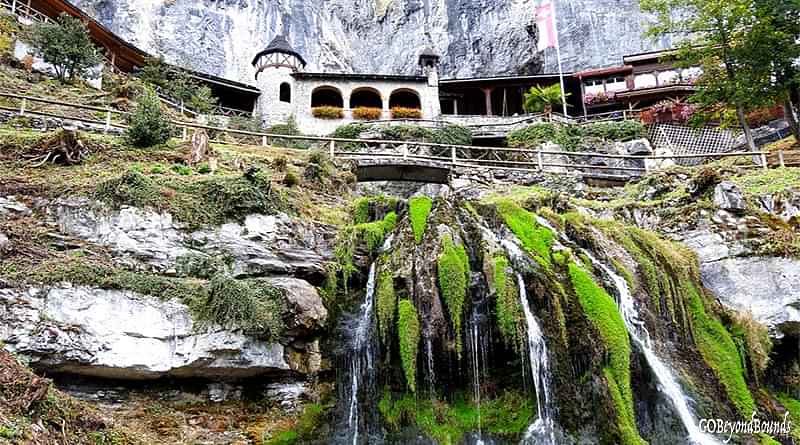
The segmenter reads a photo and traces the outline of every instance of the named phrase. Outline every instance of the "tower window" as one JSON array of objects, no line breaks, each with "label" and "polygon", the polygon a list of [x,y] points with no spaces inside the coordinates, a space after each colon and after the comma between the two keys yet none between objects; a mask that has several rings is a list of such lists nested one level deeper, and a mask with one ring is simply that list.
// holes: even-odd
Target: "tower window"
[{"label": "tower window", "polygon": [[291,103],[291,88],[289,84],[285,82],[280,85],[279,95],[279,99],[282,103],[283,102]]}]

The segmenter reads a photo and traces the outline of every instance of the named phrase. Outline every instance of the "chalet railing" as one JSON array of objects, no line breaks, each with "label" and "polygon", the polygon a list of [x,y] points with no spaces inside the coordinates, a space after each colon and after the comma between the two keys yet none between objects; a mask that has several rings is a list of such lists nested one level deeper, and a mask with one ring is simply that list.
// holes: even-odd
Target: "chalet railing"
[{"label": "chalet railing", "polygon": [[0,0],[0,7],[8,11],[15,16],[29,19],[33,21],[46,23],[50,21],[50,18],[46,15],[31,7],[29,0]]},{"label": "chalet railing", "polygon": [[[543,171],[555,168],[566,168],[584,172],[603,171],[624,172],[629,176],[638,176],[650,170],[648,161],[695,159],[719,159],[729,157],[748,157],[754,161],[752,167],[768,168],[766,152],[761,151],[668,155],[623,155],[588,152],[569,152],[539,149],[471,146],[409,141],[335,138],[319,136],[286,135],[247,131],[180,121],[170,122],[180,132],[183,139],[188,139],[190,130],[202,129],[208,132],[215,142],[226,144],[259,145],[266,147],[277,144],[284,145],[288,142],[325,150],[334,158],[361,160],[393,160],[399,162],[420,161],[455,167],[528,171]],[[0,97],[20,101],[19,107],[0,106],[0,110],[12,111],[21,116],[28,114],[93,123],[108,129],[112,127],[123,129],[127,128],[127,124],[112,122],[113,118],[125,117],[127,113],[117,110],[0,92]],[[103,113],[107,119],[103,120],[74,116],[59,115],[48,111],[31,110],[27,105],[34,103],[56,105],[62,108]],[[593,164],[591,160],[612,161],[626,161],[626,164],[612,165]],[[589,160],[581,163],[572,160]]]}]

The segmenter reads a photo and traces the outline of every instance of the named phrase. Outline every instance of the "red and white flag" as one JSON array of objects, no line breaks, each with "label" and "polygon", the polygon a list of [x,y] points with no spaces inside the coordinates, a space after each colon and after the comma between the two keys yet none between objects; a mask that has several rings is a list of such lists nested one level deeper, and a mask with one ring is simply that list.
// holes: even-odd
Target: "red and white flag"
[{"label": "red and white flag", "polygon": [[551,2],[548,2],[536,7],[536,21],[539,32],[537,50],[542,51],[547,48],[556,46],[556,35],[554,19],[553,6]]}]

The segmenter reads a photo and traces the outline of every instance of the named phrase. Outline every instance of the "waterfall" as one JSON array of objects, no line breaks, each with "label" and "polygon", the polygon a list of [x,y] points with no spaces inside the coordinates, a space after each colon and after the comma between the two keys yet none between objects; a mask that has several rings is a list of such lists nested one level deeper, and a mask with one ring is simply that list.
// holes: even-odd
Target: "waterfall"
[{"label": "waterfall", "polygon": [[587,250],[582,249],[594,266],[602,270],[611,278],[619,295],[619,307],[629,334],[640,347],[648,364],[658,381],[660,390],[664,392],[677,412],[688,433],[688,439],[690,443],[698,445],[715,445],[720,443],[707,434],[701,432],[696,423],[687,401],[687,397],[683,392],[671,369],[656,354],[652,346],[652,341],[644,323],[639,317],[631,292],[625,279],[601,262]]},{"label": "waterfall", "polygon": [[550,395],[551,374],[549,365],[548,352],[543,334],[539,325],[531,310],[527,297],[525,283],[521,274],[517,273],[518,290],[526,321],[527,343],[531,374],[537,398],[537,420],[529,426],[522,443],[527,444],[542,443],[555,444],[554,410]]},{"label": "waterfall", "polygon": [[477,412],[478,430],[475,444],[479,445],[483,444],[481,421],[481,374],[486,372],[487,361],[487,352],[489,345],[488,336],[483,333],[489,331],[485,326],[488,320],[485,314],[485,299],[475,303],[466,327],[467,329],[467,350],[471,376],[472,396],[477,406]]}]

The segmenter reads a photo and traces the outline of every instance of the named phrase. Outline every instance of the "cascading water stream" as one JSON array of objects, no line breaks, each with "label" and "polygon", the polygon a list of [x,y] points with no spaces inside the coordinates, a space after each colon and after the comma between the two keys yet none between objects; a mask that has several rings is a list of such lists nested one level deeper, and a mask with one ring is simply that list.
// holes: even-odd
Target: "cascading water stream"
[{"label": "cascading water stream", "polygon": [[[342,410],[345,414],[339,434],[334,435],[333,443],[339,444],[380,443],[382,439],[374,434],[376,429],[371,427],[375,416],[375,412],[366,412],[362,413],[359,400],[360,394],[362,399],[368,401],[376,396],[375,391],[377,384],[377,359],[378,349],[376,341],[374,309],[376,273],[376,263],[370,265],[365,298],[347,329],[347,347],[343,360],[347,365],[348,375],[338,382]],[[393,238],[390,234],[380,251],[385,251],[390,248]]]},{"label": "cascading water stream", "polygon": [[527,297],[525,283],[521,274],[517,273],[517,279],[519,290],[519,294],[526,322],[527,342],[531,372],[537,399],[537,409],[538,419],[530,425],[522,442],[524,444],[542,443],[555,444],[555,435],[554,408],[550,396],[551,373],[549,365],[548,352],[543,334],[539,325],[531,310]]},{"label": "cascading water stream", "polygon": [[688,398],[683,392],[672,371],[656,354],[652,346],[652,341],[646,327],[639,317],[632,295],[624,278],[600,261],[588,250],[582,249],[594,266],[604,271],[611,279],[619,295],[619,307],[629,334],[640,347],[648,364],[656,377],[660,388],[666,395],[671,402],[688,433],[688,439],[690,443],[700,445],[717,445],[719,442],[699,429],[687,402]]}]

